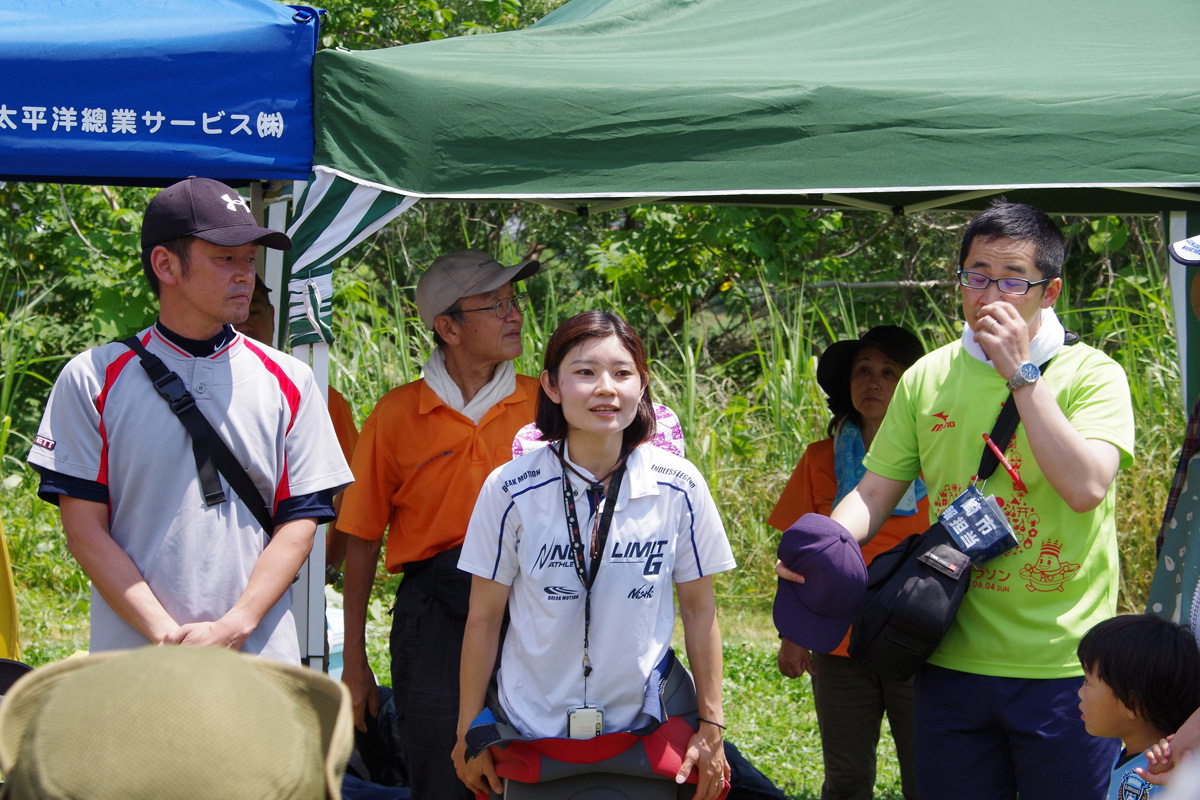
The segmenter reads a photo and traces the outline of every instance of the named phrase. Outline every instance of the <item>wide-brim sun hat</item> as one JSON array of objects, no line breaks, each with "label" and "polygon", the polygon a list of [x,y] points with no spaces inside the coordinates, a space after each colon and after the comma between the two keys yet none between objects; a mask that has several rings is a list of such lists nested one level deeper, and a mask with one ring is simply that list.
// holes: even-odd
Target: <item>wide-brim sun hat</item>
[{"label": "wide-brim sun hat", "polygon": [[342,779],[354,742],[349,689],[316,671],[215,647],[162,646],[74,657],[39,668],[17,681],[0,704],[0,766],[6,779],[1,797],[7,800],[121,799],[187,800],[212,797],[252,800],[340,800]]},{"label": "wide-brim sun hat", "polygon": [[924,349],[920,341],[914,334],[902,327],[891,325],[882,325],[871,328],[859,339],[837,341],[830,345],[818,358],[817,381],[828,397],[829,406],[836,413],[852,408],[850,396],[850,377],[855,355],[865,346],[875,347],[887,357],[906,368],[911,366],[924,355]]}]

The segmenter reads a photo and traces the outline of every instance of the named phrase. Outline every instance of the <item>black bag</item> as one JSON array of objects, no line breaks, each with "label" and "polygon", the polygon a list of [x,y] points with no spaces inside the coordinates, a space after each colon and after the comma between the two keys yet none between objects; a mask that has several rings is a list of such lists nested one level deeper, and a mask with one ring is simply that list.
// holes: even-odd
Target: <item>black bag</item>
[{"label": "black bag", "polygon": [[971,570],[970,558],[955,545],[949,533],[939,521],[923,534],[911,535],[891,549],[876,556],[867,569],[868,581],[866,597],[853,622],[848,649],[849,656],[877,674],[898,680],[909,679],[934,651],[948,630],[968,587]]},{"label": "black bag", "polygon": [[[969,585],[972,561],[959,548],[943,525],[938,521],[924,533],[911,535],[891,549],[878,555],[868,567],[867,592],[852,624],[848,655],[877,674],[899,680],[909,679],[934,651],[950,627]],[[1021,420],[1011,392],[998,417],[990,437],[1001,453],[1007,448]],[[1000,462],[990,448],[985,445],[977,474],[979,480],[987,480]],[[1066,330],[1063,343],[1069,347],[1080,340],[1077,334]],[[1040,364],[1040,371],[1044,374],[1051,362]]]}]

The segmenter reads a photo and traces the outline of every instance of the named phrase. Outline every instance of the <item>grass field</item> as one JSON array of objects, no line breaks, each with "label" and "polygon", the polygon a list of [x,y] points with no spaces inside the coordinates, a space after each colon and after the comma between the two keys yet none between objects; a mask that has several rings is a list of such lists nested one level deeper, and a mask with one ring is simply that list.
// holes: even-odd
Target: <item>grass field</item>
[{"label": "grass field", "polygon": [[[721,612],[725,664],[723,693],[728,737],[751,762],[790,797],[811,800],[819,798],[823,776],[821,744],[808,676],[793,680],[780,675],[776,665],[778,638],[768,610],[761,608],[736,609],[726,606]],[[878,764],[874,797],[883,800],[901,799],[899,769],[894,746],[885,724],[877,752]],[[676,649],[682,651],[681,640]]]}]

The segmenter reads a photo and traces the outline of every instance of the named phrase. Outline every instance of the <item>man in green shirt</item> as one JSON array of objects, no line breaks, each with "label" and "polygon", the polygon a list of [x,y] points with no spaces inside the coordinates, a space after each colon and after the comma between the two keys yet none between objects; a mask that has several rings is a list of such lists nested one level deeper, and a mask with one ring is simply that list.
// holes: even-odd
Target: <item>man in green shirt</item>
[{"label": "man in green shirt", "polygon": [[905,372],[865,462],[866,476],[831,514],[863,544],[889,516],[912,479],[924,476],[934,517],[973,482],[984,444],[980,433],[990,431],[1010,392],[1022,422],[1005,455],[1019,477],[998,469],[980,490],[996,497],[1019,538],[1018,546],[973,572],[970,587],[949,633],[916,678],[917,787],[923,800],[955,799],[994,800],[1104,797],[1116,746],[1087,734],[1078,715],[1076,694],[1082,674],[1074,652],[1079,639],[1091,627],[1116,611],[1118,560],[1114,514],[1116,473],[1132,462],[1134,429],[1130,397],[1125,372],[1103,353],[1085,344],[1064,345],[1064,331],[1052,308],[1062,289],[1063,238],[1057,226],[1041,211],[1023,204],[998,202],[969,223],[959,254],[959,276],[965,324],[962,339],[930,353]]}]

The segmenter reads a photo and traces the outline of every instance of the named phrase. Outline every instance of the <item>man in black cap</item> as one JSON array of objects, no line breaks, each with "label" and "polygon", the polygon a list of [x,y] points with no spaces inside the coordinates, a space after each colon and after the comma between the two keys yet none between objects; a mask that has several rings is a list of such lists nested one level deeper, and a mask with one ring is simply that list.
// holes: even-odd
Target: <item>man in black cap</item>
[{"label": "man in black cap", "polygon": [[231,326],[246,320],[253,291],[257,246],[290,249],[287,235],[257,226],[244,198],[228,186],[210,179],[190,178],[161,191],[148,205],[142,225],[142,260],[146,278],[161,303],[158,321],[135,338],[181,379],[195,405],[242,466],[272,518],[267,531],[225,477],[200,479],[206,447],[198,448],[171,406],[159,395],[131,346],[115,341],[72,358],[55,383],[28,461],[41,473],[40,497],[59,506],[69,547],[92,582],[91,650],[98,651],[152,644],[217,645],[298,663],[299,653],[289,587],[311,548],[316,524],[333,519],[332,496],[352,480],[311,370],[296,359],[248,340]]}]

